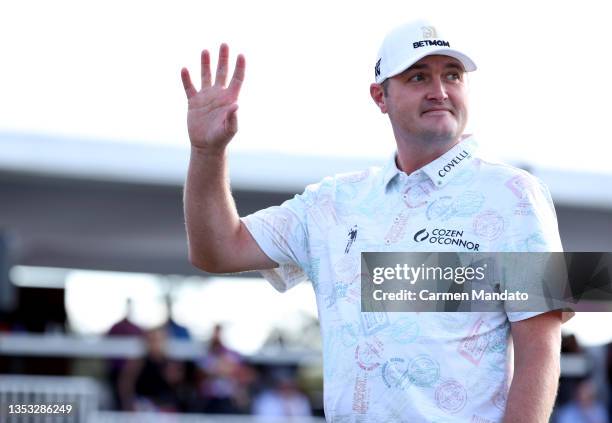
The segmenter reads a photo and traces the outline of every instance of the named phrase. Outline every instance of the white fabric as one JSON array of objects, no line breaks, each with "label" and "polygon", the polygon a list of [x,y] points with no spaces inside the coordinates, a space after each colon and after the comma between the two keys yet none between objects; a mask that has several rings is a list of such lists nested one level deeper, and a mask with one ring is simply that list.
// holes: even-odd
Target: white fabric
[{"label": "white fabric", "polygon": [[[409,175],[398,170],[393,159],[385,167],[329,177],[279,206],[267,208],[242,219],[263,251],[281,266],[261,273],[281,292],[308,278],[315,289],[323,342],[325,415],[329,422],[496,422],[502,419],[511,373],[510,322],[526,319],[539,313],[360,313],[360,252],[365,251],[562,251],[554,208],[547,188],[536,178],[522,170],[485,160],[478,155],[474,138],[467,138],[437,159]],[[462,246],[434,243],[414,236],[424,228],[431,234],[434,229],[456,230],[454,239],[460,238]]]},{"label": "white fabric", "polygon": [[460,49],[443,34],[429,22],[422,20],[418,20],[398,26],[388,33],[379,49],[375,69],[375,82],[379,83],[402,72],[424,57],[431,55],[444,55],[453,57],[460,61],[468,73],[477,69],[476,65],[472,59]]}]

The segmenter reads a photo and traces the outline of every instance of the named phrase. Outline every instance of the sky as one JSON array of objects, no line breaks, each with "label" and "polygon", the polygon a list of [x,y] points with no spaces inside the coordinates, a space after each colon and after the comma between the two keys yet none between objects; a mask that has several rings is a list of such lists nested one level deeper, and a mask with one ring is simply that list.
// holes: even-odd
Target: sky
[{"label": "sky", "polygon": [[612,34],[606,2],[588,0],[580,2],[526,1],[499,2],[439,1],[435,3],[385,0],[376,2],[322,1],[295,2],[246,0],[161,2],[151,1],[25,1],[0,5],[0,53],[0,129],[155,145],[189,146],[186,131],[186,101],[178,73],[185,65],[197,76],[201,48],[210,48],[215,59],[220,42],[229,42],[232,62],[238,52],[245,54],[248,68],[239,103],[239,132],[230,145],[233,150],[323,154],[349,156],[387,157],[394,144],[387,118],[378,111],[368,95],[376,53],[385,33],[396,25],[414,18],[427,18],[473,57],[480,69],[470,76],[470,131],[475,134],[484,148],[504,160],[552,168],[612,172],[607,160],[611,149],[607,123],[612,87],[606,76],[612,60],[605,52]]}]

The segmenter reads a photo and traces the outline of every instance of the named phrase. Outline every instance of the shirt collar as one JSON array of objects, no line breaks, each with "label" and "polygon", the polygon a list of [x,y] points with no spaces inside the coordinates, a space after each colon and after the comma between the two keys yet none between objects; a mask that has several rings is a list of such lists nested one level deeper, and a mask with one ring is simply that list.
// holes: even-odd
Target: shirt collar
[{"label": "shirt collar", "polygon": [[[455,176],[473,160],[473,155],[478,147],[477,143],[471,135],[466,135],[462,140],[448,151],[436,159],[421,168],[414,171],[411,175],[422,173],[429,177],[435,186],[440,187],[444,186]],[[396,162],[396,151],[392,156],[383,169],[383,185],[386,189],[389,183],[396,177],[404,172],[398,169]]]}]

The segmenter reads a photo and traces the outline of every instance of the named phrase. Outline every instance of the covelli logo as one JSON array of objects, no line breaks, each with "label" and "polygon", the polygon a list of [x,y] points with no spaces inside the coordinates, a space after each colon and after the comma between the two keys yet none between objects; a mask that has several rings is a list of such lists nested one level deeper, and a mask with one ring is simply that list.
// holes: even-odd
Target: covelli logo
[{"label": "covelli logo", "polygon": [[380,67],[381,61],[382,59],[380,57],[379,59],[376,63],[375,68],[375,77],[377,77],[381,74]]},{"label": "covelli logo", "polygon": [[421,230],[417,232],[416,232],[413,238],[415,242],[420,242],[426,240],[429,236],[429,234],[425,228]]},{"label": "covelli logo", "polygon": [[468,151],[464,150],[456,156],[448,163],[441,169],[437,172],[440,177],[445,177],[454,167],[459,165],[460,162],[466,158],[470,157],[470,153]]}]

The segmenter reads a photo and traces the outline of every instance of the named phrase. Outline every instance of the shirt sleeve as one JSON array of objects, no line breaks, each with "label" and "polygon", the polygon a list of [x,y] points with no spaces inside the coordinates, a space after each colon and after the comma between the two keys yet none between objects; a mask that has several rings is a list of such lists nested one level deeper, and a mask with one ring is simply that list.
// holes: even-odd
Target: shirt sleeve
[{"label": "shirt sleeve", "polygon": [[309,264],[308,231],[306,220],[306,214],[308,207],[316,200],[317,185],[309,185],[302,194],[297,195],[278,206],[269,207],[242,218],[245,225],[259,246],[267,256],[279,265],[274,269],[260,270],[261,275],[273,285],[279,292],[284,292],[307,278]]},{"label": "shirt sleeve", "polygon": [[[510,230],[508,236],[509,242],[502,251],[527,252],[563,252],[562,244],[559,233],[557,218],[550,192],[542,181],[530,174],[525,177],[527,183],[522,198],[518,199],[517,207],[522,213],[516,213],[511,220]],[[534,312],[507,312],[508,318],[511,322],[523,320],[545,313],[550,310],[543,310]],[[566,322],[574,316],[575,312],[568,310],[562,310],[562,322]]]}]

